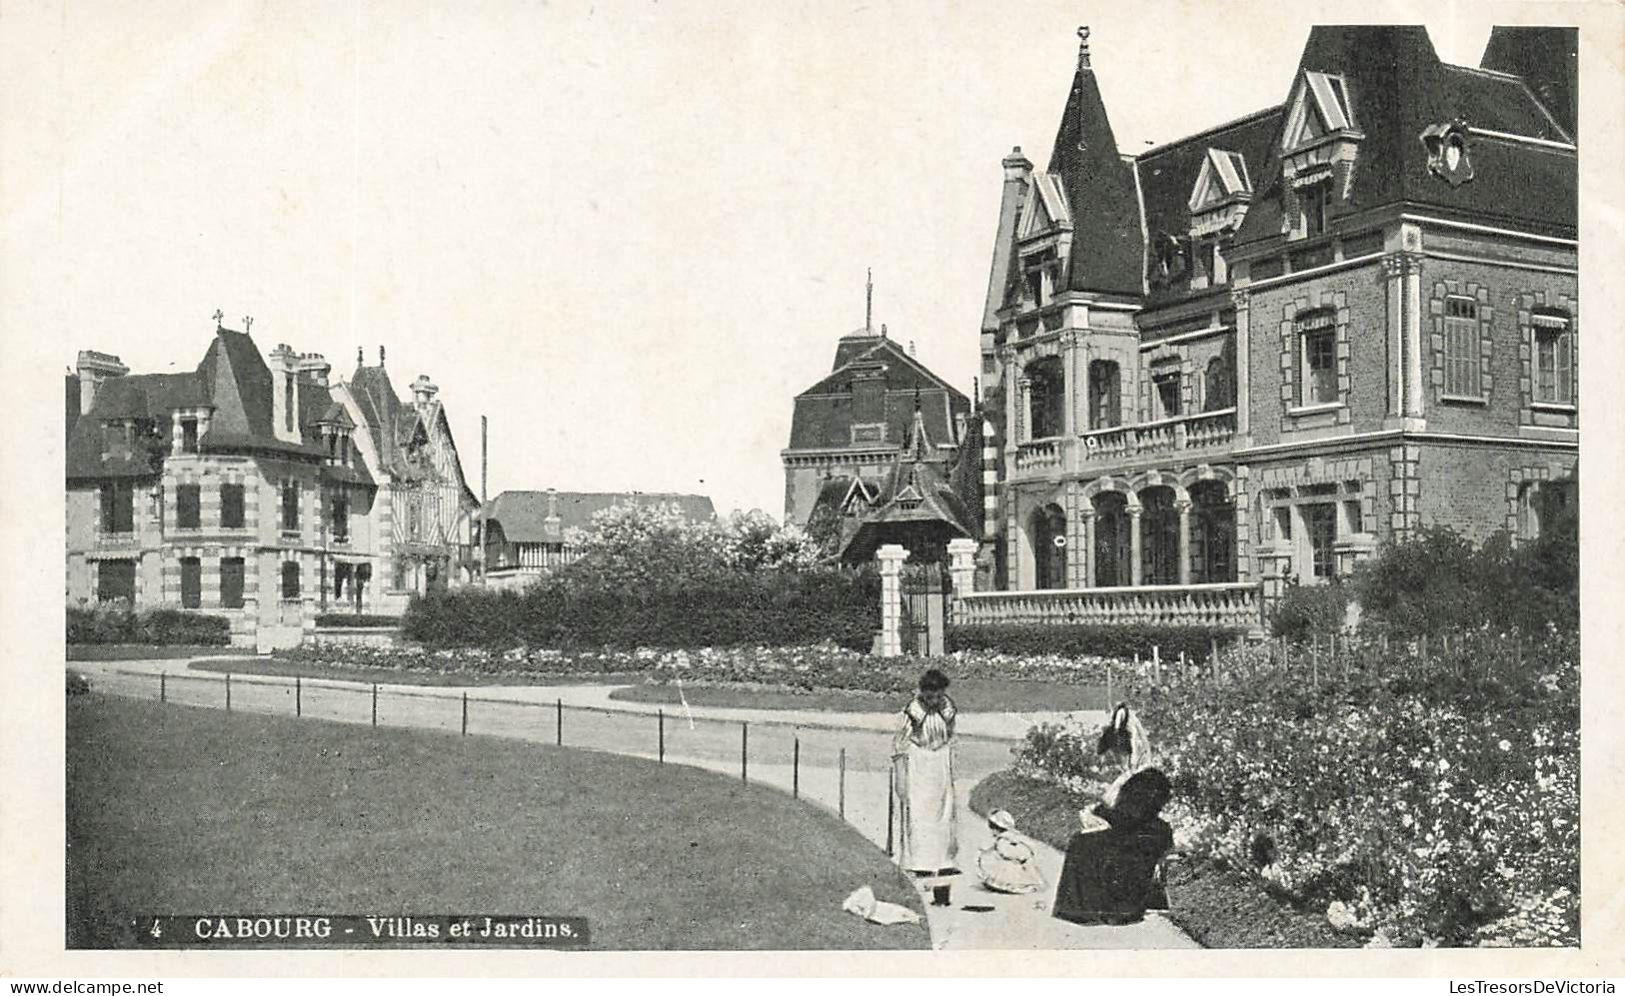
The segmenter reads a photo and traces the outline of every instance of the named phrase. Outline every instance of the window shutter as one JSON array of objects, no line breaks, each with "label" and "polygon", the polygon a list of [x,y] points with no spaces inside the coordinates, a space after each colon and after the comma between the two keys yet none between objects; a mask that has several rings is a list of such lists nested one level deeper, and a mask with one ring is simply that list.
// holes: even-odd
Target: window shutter
[{"label": "window shutter", "polygon": [[1566,331],[1557,336],[1555,351],[1557,401],[1567,404],[1573,403],[1574,398],[1573,385],[1573,342],[1572,333]]}]

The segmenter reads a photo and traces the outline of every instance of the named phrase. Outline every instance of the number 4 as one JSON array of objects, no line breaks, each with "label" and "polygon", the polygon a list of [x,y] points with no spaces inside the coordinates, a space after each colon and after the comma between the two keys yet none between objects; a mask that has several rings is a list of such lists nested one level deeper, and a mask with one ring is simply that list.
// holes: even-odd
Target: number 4
[{"label": "number 4", "polygon": [[150,928],[149,935],[154,938],[161,938],[162,934],[161,921],[155,917]]}]

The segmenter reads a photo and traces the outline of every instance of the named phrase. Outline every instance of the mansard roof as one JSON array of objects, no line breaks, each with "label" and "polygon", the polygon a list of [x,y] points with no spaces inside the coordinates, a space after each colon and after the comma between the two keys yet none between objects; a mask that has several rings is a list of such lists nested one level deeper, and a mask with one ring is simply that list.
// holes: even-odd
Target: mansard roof
[{"label": "mansard roof", "polygon": [[[1449,215],[1569,236],[1576,227],[1576,161],[1574,152],[1542,143],[1566,143],[1570,136],[1521,81],[1496,73],[1441,63],[1423,26],[1316,26],[1311,32],[1288,91],[1289,101],[1305,89],[1315,95],[1314,78],[1337,78],[1345,92],[1360,139],[1346,210],[1351,211],[1398,203],[1425,207]],[[1476,168],[1474,181],[1455,187],[1431,175],[1421,135],[1426,128],[1462,118],[1470,127],[1518,138],[1474,134],[1468,151]],[[1236,240],[1244,244],[1280,235],[1281,148],[1288,122],[1283,121],[1264,168],[1255,174],[1256,195]]]},{"label": "mansard roof", "polygon": [[795,397],[789,450],[822,450],[852,448],[875,448],[873,443],[854,444],[851,433],[853,404],[852,383],[856,375],[872,370],[884,379],[885,387],[883,420],[886,426],[885,447],[897,446],[907,438],[916,394],[920,400],[931,446],[955,442],[955,415],[970,412],[969,399],[908,354],[895,340],[884,336],[852,335],[842,338],[837,345],[835,370]]}]

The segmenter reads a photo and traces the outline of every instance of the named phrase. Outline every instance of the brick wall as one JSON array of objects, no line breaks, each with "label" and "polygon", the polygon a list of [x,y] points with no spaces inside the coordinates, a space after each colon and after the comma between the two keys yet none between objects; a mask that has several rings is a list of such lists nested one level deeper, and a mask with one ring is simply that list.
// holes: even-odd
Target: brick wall
[{"label": "brick wall", "polygon": [[1420,523],[1426,526],[1448,526],[1480,543],[1500,530],[1514,528],[1517,486],[1526,480],[1560,479],[1575,467],[1579,456],[1573,451],[1538,449],[1506,449],[1467,444],[1455,445],[1431,443],[1418,446],[1421,483],[1418,504]]}]

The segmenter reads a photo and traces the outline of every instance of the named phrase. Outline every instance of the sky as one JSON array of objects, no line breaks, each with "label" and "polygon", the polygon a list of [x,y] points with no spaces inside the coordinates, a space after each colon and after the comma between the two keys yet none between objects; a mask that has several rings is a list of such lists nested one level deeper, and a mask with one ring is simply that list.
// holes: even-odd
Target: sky
[{"label": "sky", "polygon": [[[516,489],[677,491],[711,496],[719,509],[783,510],[782,462],[794,395],[827,373],[837,338],[863,324],[865,267],[873,267],[875,321],[963,392],[972,390],[1004,157],[1015,144],[1044,165],[1077,63],[1077,25],[1090,24],[1092,61],[1122,151],[1129,154],[1282,101],[1312,22],[1416,22],[1413,10],[1378,3],[1336,8],[1307,4],[566,2],[157,2],[8,4],[0,19],[8,140],[0,154],[5,272],[0,281],[9,366],[29,370],[46,393],[83,348],[115,353],[136,373],[192,369],[207,348],[217,307],[267,353],[279,342],[328,357],[336,380],[352,372],[358,347],[376,364],[380,345],[399,391],[424,372],[439,386],[472,488],[480,490],[480,415],[489,416],[489,495]],[[1521,5],[1429,3],[1427,28],[1445,61],[1477,65],[1492,23],[1540,18]]]}]

